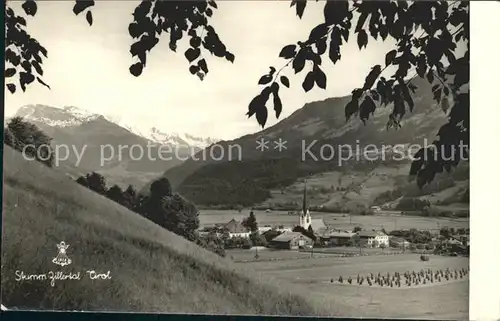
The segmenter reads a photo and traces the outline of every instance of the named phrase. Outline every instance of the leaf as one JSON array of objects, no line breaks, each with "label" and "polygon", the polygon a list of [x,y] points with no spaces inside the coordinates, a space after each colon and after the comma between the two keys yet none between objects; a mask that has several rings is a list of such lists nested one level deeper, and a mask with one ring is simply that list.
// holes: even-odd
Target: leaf
[{"label": "leaf", "polygon": [[357,99],[353,99],[346,105],[345,110],[346,121],[348,121],[352,115],[358,112],[359,110],[359,103]]},{"label": "leaf", "polygon": [[76,0],[76,4],[74,5],[73,10],[74,14],[77,15],[84,11],[86,9],[95,5],[95,1],[93,0]]},{"label": "leaf", "polygon": [[375,65],[365,79],[365,82],[363,88],[365,90],[369,90],[373,86],[375,82],[378,78],[381,73],[382,69],[380,65]]},{"label": "leaf", "polygon": [[441,101],[442,89],[441,87],[440,89],[436,90],[433,94],[433,99],[439,103]]},{"label": "leaf", "polygon": [[370,114],[373,115],[374,111],[375,113],[376,106],[374,102],[370,96],[366,96],[365,98],[359,107],[359,111],[360,113],[359,115],[361,120],[365,123],[369,118]]},{"label": "leaf", "polygon": [[205,74],[209,72],[208,69],[208,67],[205,59],[201,59],[198,61],[198,65],[200,68]]},{"label": "leaf", "polygon": [[428,82],[432,84],[434,81],[434,74],[432,68],[427,74],[427,78]]},{"label": "leaf", "polygon": [[21,87],[21,88],[23,91],[23,93],[26,89],[26,85],[31,84],[35,79],[35,78],[31,73],[23,72],[21,71],[19,74],[19,79]]},{"label": "leaf", "polygon": [[318,56],[319,55],[321,55],[325,53],[327,48],[327,41],[326,37],[324,37],[320,39],[315,43],[316,47]]},{"label": "leaf", "polygon": [[402,84],[401,88],[404,100],[406,101],[409,107],[410,111],[411,112],[412,112],[414,107],[414,103],[412,98],[410,94],[407,86],[403,85]]},{"label": "leaf", "polygon": [[386,66],[391,65],[396,56],[397,52],[397,50],[392,50],[388,52],[385,57],[385,62]]},{"label": "leaf", "polygon": [[279,117],[282,111],[282,103],[277,90],[275,91],[273,91],[273,99],[274,107],[276,118],[280,118]]},{"label": "leaf", "polygon": [[231,53],[230,52],[226,52],[225,57],[225,59],[231,62],[232,63],[234,63],[235,56]]},{"label": "leaf", "polygon": [[274,67],[270,66],[269,69],[270,67],[269,75],[272,76],[273,76],[276,71],[276,69]]},{"label": "leaf", "polygon": [[200,67],[197,65],[191,65],[189,68],[190,73],[193,75],[194,75],[200,71]]},{"label": "leaf", "polygon": [[214,0],[209,0],[208,3],[209,5],[216,9],[218,8],[218,6]]},{"label": "leaf", "polygon": [[14,76],[16,73],[16,69],[14,68],[7,68],[9,69],[5,69],[4,76],[6,78],[8,78]]},{"label": "leaf", "polygon": [[365,11],[362,11],[357,23],[355,30],[355,32],[360,32],[363,28],[363,26],[365,22],[368,17],[369,13]]},{"label": "leaf", "polygon": [[268,115],[268,111],[265,105],[264,104],[263,108],[258,109],[256,113],[256,118],[258,122],[261,125],[262,129],[265,125],[267,121]]},{"label": "leaf", "polygon": [[212,17],[213,13],[212,9],[208,8],[205,10],[205,12],[208,17]]},{"label": "leaf", "polygon": [[271,82],[272,80],[272,76],[267,74],[268,75],[264,75],[259,79],[258,84],[261,85],[265,85]]},{"label": "leaf", "polygon": [[288,88],[290,87],[290,83],[288,78],[285,76],[281,76],[280,78],[280,82],[286,87]]},{"label": "leaf", "polygon": [[185,52],[184,54],[186,58],[190,63],[192,62],[199,57],[201,52],[199,48],[188,48]]},{"label": "leaf", "polygon": [[315,80],[316,83],[319,88],[326,89],[326,83],[327,81],[325,73],[317,66],[316,65],[313,69]]},{"label": "leaf", "polygon": [[289,59],[296,55],[296,45],[291,44],[293,45],[288,45],[282,48],[281,53],[280,51],[279,57],[286,58],[284,59]]},{"label": "leaf", "polygon": [[9,91],[13,94],[15,93],[16,89],[16,88],[15,84],[10,83],[5,85],[7,86],[7,87]]},{"label": "leaf", "polygon": [[93,22],[92,12],[91,11],[87,11],[86,18],[86,19],[90,26],[92,26]]},{"label": "leaf", "polygon": [[313,87],[315,82],[315,73],[312,71],[306,75],[306,76],[302,84],[302,86],[305,92],[306,92],[310,91]]},{"label": "leaf", "polygon": [[22,6],[23,9],[27,15],[35,16],[37,12],[37,6],[36,2],[32,0],[27,0],[29,1],[25,1]]},{"label": "leaf", "polygon": [[324,23],[322,23],[313,28],[309,36],[309,41],[314,42],[315,42],[326,35],[328,31],[328,26]]},{"label": "leaf", "polygon": [[306,7],[306,0],[297,0],[296,7],[296,12],[297,16],[301,19],[303,15],[304,11]]},{"label": "leaf", "polygon": [[142,63],[138,62],[130,66],[129,71],[133,76],[137,77],[141,75],[143,70],[143,66]]},{"label": "leaf", "polygon": [[303,70],[303,69],[305,65],[305,52],[301,50],[301,51],[298,52],[292,63],[292,67],[294,70],[296,74]]},{"label": "leaf", "polygon": [[358,34],[357,40],[358,46],[360,50],[364,47],[366,48],[368,41],[368,37],[365,31],[366,30],[360,30]]},{"label": "leaf", "polygon": [[40,77],[38,77],[36,78],[39,83],[43,85],[49,89],[51,89],[49,85],[44,82]]},{"label": "leaf", "polygon": [[197,36],[195,36],[190,39],[190,46],[194,48],[196,48],[200,47],[201,43],[201,38]]},{"label": "leaf", "polygon": [[449,100],[447,96],[445,96],[441,101],[441,108],[445,114],[446,114],[450,106],[449,104]]}]

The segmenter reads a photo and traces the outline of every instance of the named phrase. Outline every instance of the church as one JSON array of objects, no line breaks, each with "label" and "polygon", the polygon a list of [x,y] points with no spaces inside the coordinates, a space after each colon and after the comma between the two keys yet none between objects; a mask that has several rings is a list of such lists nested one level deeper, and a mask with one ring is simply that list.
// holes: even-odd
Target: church
[{"label": "church", "polygon": [[326,226],[323,220],[324,219],[312,219],[311,215],[309,211],[307,195],[307,185],[305,182],[304,184],[303,199],[302,206],[302,210],[299,214],[299,224],[297,224],[307,230],[308,230],[310,226],[314,232],[317,232],[326,229]]}]

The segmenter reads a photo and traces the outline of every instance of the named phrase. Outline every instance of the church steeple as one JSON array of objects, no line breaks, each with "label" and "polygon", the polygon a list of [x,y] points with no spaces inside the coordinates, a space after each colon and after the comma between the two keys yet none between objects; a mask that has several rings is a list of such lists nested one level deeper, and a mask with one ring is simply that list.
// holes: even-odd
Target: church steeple
[{"label": "church steeple", "polygon": [[307,193],[307,185],[305,180],[304,183],[303,200],[302,211],[302,215],[305,215],[308,211]]}]

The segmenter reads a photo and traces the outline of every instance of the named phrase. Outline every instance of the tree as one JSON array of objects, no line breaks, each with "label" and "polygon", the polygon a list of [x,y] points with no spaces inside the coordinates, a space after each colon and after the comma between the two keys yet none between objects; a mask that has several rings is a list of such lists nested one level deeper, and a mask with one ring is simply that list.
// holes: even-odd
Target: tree
[{"label": "tree", "polygon": [[163,177],[153,182],[150,187],[150,196],[153,198],[161,198],[167,196],[172,196],[172,188],[170,183],[168,179]]},{"label": "tree", "polygon": [[119,186],[115,184],[106,192],[106,196],[110,199],[117,203],[122,204],[124,203],[123,191],[122,190]]},{"label": "tree", "polygon": [[134,210],[134,208],[137,202],[137,192],[133,186],[129,185],[126,190],[122,193],[123,197],[122,202],[124,206],[132,210]]},{"label": "tree", "polygon": [[196,238],[196,239],[195,243],[200,246],[222,257],[225,257],[226,255],[224,244],[224,242],[221,238],[217,237],[216,233],[211,232],[213,233],[210,233],[206,236]]},{"label": "tree", "polygon": [[353,233],[356,233],[363,230],[362,229],[360,226],[356,226],[355,228],[354,226]]},{"label": "tree", "polygon": [[247,218],[242,221],[242,225],[250,231],[253,232],[257,232],[258,230],[258,224],[255,215],[253,211],[251,211],[248,218]]},{"label": "tree", "polygon": [[106,195],[107,190],[106,186],[106,182],[105,178],[101,174],[94,172],[93,172],[86,175],[86,179],[89,189],[90,189],[97,193],[102,195]]},{"label": "tree", "polygon": [[253,246],[267,246],[267,241],[265,237],[261,235],[257,230],[256,232],[252,232],[250,235],[250,240]]},{"label": "tree", "polygon": [[440,230],[440,235],[446,238],[447,239],[451,236],[451,232],[449,228],[447,227],[442,227]]},{"label": "tree", "polygon": [[182,236],[191,241],[196,240],[196,235],[195,231],[199,228],[199,212],[195,205],[190,202],[178,194],[175,194],[171,196],[166,196],[162,199],[161,206],[161,211],[154,213],[149,213],[153,219],[154,222],[170,231]]},{"label": "tree", "polygon": [[[352,90],[352,99],[345,107],[346,121],[356,114],[364,124],[378,107],[391,105],[392,109],[387,124],[387,128],[399,128],[404,115],[415,107],[412,95],[417,87],[410,81],[417,76],[425,79],[432,84],[434,99],[448,115],[448,122],[442,126],[433,144],[418,151],[409,173],[417,178],[417,184],[421,187],[431,182],[437,173],[456,167],[463,155],[468,157],[469,131],[469,2],[423,1],[404,2],[386,1],[327,1],[324,6],[324,15],[319,24],[312,29],[308,39],[284,46],[278,55],[287,61],[283,68],[270,67],[268,72],[257,81],[264,88],[249,103],[247,116],[254,117],[263,128],[268,118],[267,103],[271,98],[276,118],[283,112],[279,89],[291,87],[289,78],[281,73],[287,66],[291,66],[295,74],[306,74],[301,84],[304,91],[308,92],[315,86],[326,90],[327,76],[321,68],[325,60],[329,60],[334,64],[340,62],[342,46],[349,41],[356,41],[360,50],[366,49],[369,41],[393,39],[397,46],[386,54],[385,61],[373,67],[361,88]],[[146,65],[147,53],[158,44],[160,34],[168,33],[170,50],[175,52],[179,41],[188,38],[190,47],[183,54],[190,63],[189,72],[203,80],[209,70],[207,63],[202,54],[205,50],[217,57],[233,62],[235,58],[220,39],[215,29],[209,22],[217,8],[216,0],[174,2],[175,1],[143,1],[134,9],[133,22],[128,25],[129,34],[135,41],[130,48],[131,55],[139,60],[129,67],[130,74],[139,77]],[[13,94],[17,88],[13,78],[17,73],[22,91],[35,80],[50,88],[42,79],[43,60],[47,57],[47,50],[26,32],[27,21],[7,5],[5,17],[6,38],[5,63],[6,88]],[[92,8],[94,1],[77,1],[72,10],[77,15],[85,13],[85,17],[90,26],[93,22]],[[298,17],[302,18],[308,2],[292,0],[291,5],[295,10]],[[34,16],[37,12],[37,2],[27,1],[22,5],[26,15]],[[460,57],[456,51],[458,43],[463,43],[467,46],[464,55]],[[381,75],[391,65],[397,70],[388,78]],[[349,39],[353,31],[356,39]],[[414,68],[415,74],[409,75]]]},{"label": "tree", "polygon": [[77,178],[76,182],[81,185],[88,188],[89,187],[88,182],[85,176],[81,176]]},{"label": "tree", "polygon": [[16,150],[21,151],[26,159],[35,160],[47,166],[52,167],[54,160],[54,152],[51,146],[51,138],[35,125],[26,121],[21,117],[14,117],[8,122],[4,132],[4,143]]},{"label": "tree", "polygon": [[386,247],[386,244],[384,243],[380,243],[379,246],[382,250],[383,252]]}]

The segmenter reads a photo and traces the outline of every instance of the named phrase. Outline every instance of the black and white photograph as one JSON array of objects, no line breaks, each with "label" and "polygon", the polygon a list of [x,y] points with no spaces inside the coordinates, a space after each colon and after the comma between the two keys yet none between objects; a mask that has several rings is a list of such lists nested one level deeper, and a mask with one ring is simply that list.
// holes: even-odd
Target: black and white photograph
[{"label": "black and white photograph", "polygon": [[470,5],[468,1],[323,1],[290,0],[250,1],[207,0],[189,1],[12,1],[5,2],[5,60],[1,285],[2,310],[78,311],[189,314],[469,320],[470,178],[469,167],[470,115]]}]

